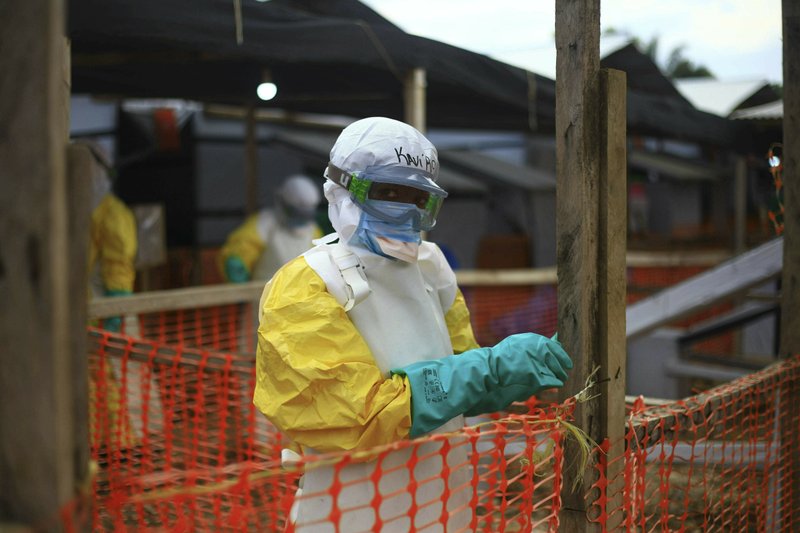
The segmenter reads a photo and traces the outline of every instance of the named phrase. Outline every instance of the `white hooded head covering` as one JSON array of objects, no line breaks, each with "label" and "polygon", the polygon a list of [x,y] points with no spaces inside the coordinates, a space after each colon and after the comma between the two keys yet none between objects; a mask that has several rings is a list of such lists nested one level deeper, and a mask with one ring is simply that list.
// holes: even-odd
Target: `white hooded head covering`
[{"label": "white hooded head covering", "polygon": [[112,167],[111,157],[108,149],[100,143],[93,140],[81,139],[72,142],[77,146],[84,146],[89,150],[92,155],[93,159],[91,166],[91,187],[92,191],[91,206],[92,211],[99,205],[107,194],[111,192],[112,184],[108,174]]},{"label": "white hooded head covering", "polygon": [[[411,126],[399,121],[383,117],[371,117],[356,121],[348,126],[341,132],[330,153],[330,163],[343,171],[352,172],[361,171],[374,166],[401,166],[425,170],[435,181],[438,176],[439,163],[437,149],[424,135]],[[351,200],[350,194],[346,189],[328,180],[324,185],[324,194],[329,203],[329,218],[333,227],[344,242],[349,241],[358,225],[362,210]]]},{"label": "white hooded head covering", "polygon": [[295,208],[303,210],[313,210],[320,201],[321,197],[318,185],[307,176],[297,174],[290,176],[281,184],[276,193],[286,204]]}]

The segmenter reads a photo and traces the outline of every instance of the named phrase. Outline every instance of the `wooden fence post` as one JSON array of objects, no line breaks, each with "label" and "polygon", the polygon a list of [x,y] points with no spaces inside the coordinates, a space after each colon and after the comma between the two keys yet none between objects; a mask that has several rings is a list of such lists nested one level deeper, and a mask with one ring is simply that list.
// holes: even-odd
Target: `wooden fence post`
[{"label": "wooden fence post", "polygon": [[0,348],[0,481],[0,522],[15,523],[50,531],[61,530],[58,511],[74,496],[75,481],[72,380],[71,306],[85,305],[86,287],[70,287],[66,149],[68,91],[64,73],[64,5],[63,1],[31,0],[0,3],[0,71],[7,74],[0,85]]},{"label": "wooden fence post", "polygon": [[[784,358],[800,354],[800,4],[795,0],[782,0],[783,29],[783,97],[784,101],[783,136],[784,238],[781,295],[780,353]],[[782,516],[793,523],[783,523],[785,530],[794,530],[798,527],[800,508],[800,438],[797,433],[797,425],[800,418],[800,385],[796,383],[792,388],[782,393],[792,396],[782,403],[790,412],[781,414],[781,441],[788,451],[790,474],[783,477],[785,483],[781,489],[783,494],[791,494],[791,499],[786,500],[789,508],[784,508]]]},{"label": "wooden fence post", "polygon": [[[626,200],[626,85],[624,72],[599,70],[600,0],[556,0],[556,40],[557,54],[556,103],[558,304],[559,338],[576,364],[563,391],[565,397],[580,392],[596,368],[595,378],[601,382],[599,398],[578,404],[575,413],[575,423],[598,443],[607,437],[612,446],[609,457],[620,456],[624,429],[625,360],[625,262],[627,217]],[[598,531],[600,526],[588,520],[595,518],[599,508],[590,506],[598,494],[589,491],[598,474],[592,467],[584,471],[566,469],[562,497],[561,527],[566,532]],[[565,457],[575,457],[578,452],[574,444],[568,443]],[[620,508],[619,498],[612,498],[607,505],[608,510]],[[617,477],[618,462],[606,474]],[[573,493],[572,487],[575,481],[582,483]],[[620,481],[614,478],[610,494]],[[618,512],[611,520],[619,520]]]},{"label": "wooden fence post", "polygon": [[244,166],[245,170],[245,211],[248,216],[254,214],[258,209],[258,151],[257,128],[256,111],[255,106],[252,102],[246,105],[245,122],[245,162]]},{"label": "wooden fence post", "polygon": [[[556,94],[556,134],[557,216],[558,326],[560,340],[575,364],[562,393],[566,396],[573,395],[582,389],[587,378],[598,363],[598,332],[599,288],[598,265],[599,179],[599,50],[600,0],[556,0],[555,32],[557,55]],[[565,471],[560,527],[565,531],[575,532],[596,531],[596,527],[587,521],[587,507],[584,494],[596,477],[593,471],[578,471],[574,467]],[[599,402],[595,400],[578,405],[575,414],[575,424],[595,439],[600,435]],[[569,442],[564,457],[579,457],[577,447]],[[573,491],[575,477],[583,484]],[[566,461],[565,466],[574,465],[574,461]]]},{"label": "wooden fence post", "polygon": [[625,407],[627,350],[626,329],[627,180],[626,111],[626,77],[625,72],[603,68],[600,72],[600,145],[598,265],[599,282],[598,347],[600,394],[600,425],[598,439],[608,439],[609,444],[606,474],[608,480],[606,509],[608,517],[607,530],[612,531],[621,524],[623,500],[622,496],[624,464],[622,460],[612,461],[623,456],[625,448]]},{"label": "wooden fence post", "polygon": [[404,116],[405,122],[414,127],[421,132],[425,134],[426,128],[426,73],[425,69],[419,68],[414,68],[407,72],[404,82]]}]

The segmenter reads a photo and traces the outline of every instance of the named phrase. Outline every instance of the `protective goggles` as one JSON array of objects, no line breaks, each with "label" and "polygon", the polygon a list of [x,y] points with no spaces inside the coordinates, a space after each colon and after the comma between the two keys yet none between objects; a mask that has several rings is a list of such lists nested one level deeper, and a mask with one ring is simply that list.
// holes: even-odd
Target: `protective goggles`
[{"label": "protective goggles", "polygon": [[412,228],[416,231],[429,231],[435,226],[437,217],[447,192],[436,184],[428,174],[420,170],[395,165],[369,168],[364,171],[348,172],[329,164],[325,172],[326,177],[349,191],[354,202],[366,212],[384,221],[399,224],[411,222]]}]

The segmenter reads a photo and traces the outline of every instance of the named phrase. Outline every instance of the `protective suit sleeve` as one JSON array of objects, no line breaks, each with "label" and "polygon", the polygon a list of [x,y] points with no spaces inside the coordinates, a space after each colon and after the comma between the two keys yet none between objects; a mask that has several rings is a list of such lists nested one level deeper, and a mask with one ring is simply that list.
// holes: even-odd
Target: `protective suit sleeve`
[{"label": "protective suit sleeve", "polygon": [[229,258],[234,257],[238,257],[247,269],[248,276],[252,274],[255,263],[259,258],[263,252],[267,244],[262,239],[258,230],[258,213],[247,218],[245,222],[230,234],[227,239],[220,252],[219,259],[219,266],[222,273],[228,281],[232,281],[227,278],[225,267]]},{"label": "protective suit sleeve", "polygon": [[456,354],[479,347],[474,335],[470,320],[469,312],[463,295],[459,288],[457,289],[455,300],[445,315],[445,319],[454,352]]},{"label": "protective suit sleeve", "polygon": [[130,293],[134,290],[135,272],[135,259],[137,248],[137,233],[135,219],[129,208],[120,200],[111,194],[107,194],[92,214],[92,239],[100,265],[100,272],[104,287],[106,291],[122,291]]},{"label": "protective suit sleeve", "polygon": [[408,437],[411,425],[411,391],[405,378],[399,374],[387,378],[381,374],[366,343],[341,306],[327,291],[324,281],[308,266],[304,257],[299,256],[279,270],[265,289],[268,293],[262,296],[262,313],[258,333],[255,404],[279,429],[305,448],[309,447],[319,452],[361,449],[392,442]]},{"label": "protective suit sleeve", "polygon": [[433,430],[452,418],[460,414],[471,416],[503,409],[515,401],[522,401],[544,389],[562,386],[567,377],[567,370],[572,369],[572,362],[557,340],[532,333],[523,333],[510,336],[491,348],[477,348],[460,354],[433,360],[420,361],[399,369],[393,369],[391,374],[404,376],[408,379],[412,394],[412,426],[409,436],[416,437]]}]

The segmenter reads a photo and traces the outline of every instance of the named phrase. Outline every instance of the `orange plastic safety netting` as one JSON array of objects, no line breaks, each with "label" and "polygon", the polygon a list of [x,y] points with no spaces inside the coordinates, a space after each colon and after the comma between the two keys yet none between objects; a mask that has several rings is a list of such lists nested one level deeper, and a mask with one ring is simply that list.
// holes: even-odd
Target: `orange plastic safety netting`
[{"label": "orange plastic safety netting", "polygon": [[[314,531],[324,523],[340,523],[340,531],[374,531],[413,523],[419,532],[455,520],[467,530],[498,531],[508,527],[518,530],[553,529],[557,522],[564,431],[556,418],[568,416],[559,406],[519,405],[518,414],[470,419],[471,426],[462,432],[397,443],[387,447],[351,454],[307,457],[297,464],[281,465],[281,452],[288,442],[252,405],[255,372],[252,357],[145,341],[93,329],[90,333],[90,425],[92,457],[98,467],[93,480],[92,530],[257,531],[292,530],[291,506],[330,497],[332,503],[317,517],[306,518],[305,530]],[[307,492],[294,497],[302,469],[306,476],[332,475],[322,493]],[[373,490],[368,500],[349,498],[348,493]],[[78,513],[77,501],[70,512]]]},{"label": "orange plastic safety netting", "polygon": [[800,438],[800,355],[761,371],[689,398],[666,405],[646,406],[641,398],[629,410],[625,437],[611,445],[606,441],[595,465],[599,480],[587,495],[595,505],[592,514],[605,531],[800,531]]},{"label": "orange plastic safety netting", "polygon": [[[171,310],[140,315],[135,328],[127,327],[122,331],[132,336],[145,338],[172,345],[185,345],[235,353],[255,354],[257,319],[255,301],[235,304],[203,308]],[[493,345],[510,334],[531,331],[550,336],[557,330],[557,289],[555,284],[504,286],[461,286],[470,312],[475,337],[481,345]],[[631,303],[702,272],[708,266],[648,266],[627,268],[628,303]],[[712,353],[729,354],[733,347],[730,335],[725,335],[698,345],[697,349]],[[730,310],[731,305],[723,304],[680,321],[674,326],[685,327]]]},{"label": "orange plastic safety netting", "polygon": [[[92,485],[91,525],[93,530],[212,531],[281,531],[293,524],[291,517],[308,504],[296,531],[359,531],[436,531],[448,524],[450,531],[557,531],[565,470],[575,466],[579,458],[565,456],[565,439],[569,438],[570,404],[516,404],[511,412],[468,420],[469,427],[460,432],[395,443],[384,448],[300,459],[301,463],[280,464],[285,438],[251,406],[254,376],[253,357],[134,339],[91,329],[89,358],[91,375],[90,414],[92,456],[98,467]],[[642,399],[619,416],[626,417],[628,431],[623,440],[594,449],[594,464],[599,480],[585,494],[592,518],[608,531],[793,531],[800,526],[797,479],[799,415],[800,359],[796,358],[674,404],[646,407]],[[301,471],[326,481],[296,496]],[[81,507],[77,501],[66,513],[77,513]]]}]

